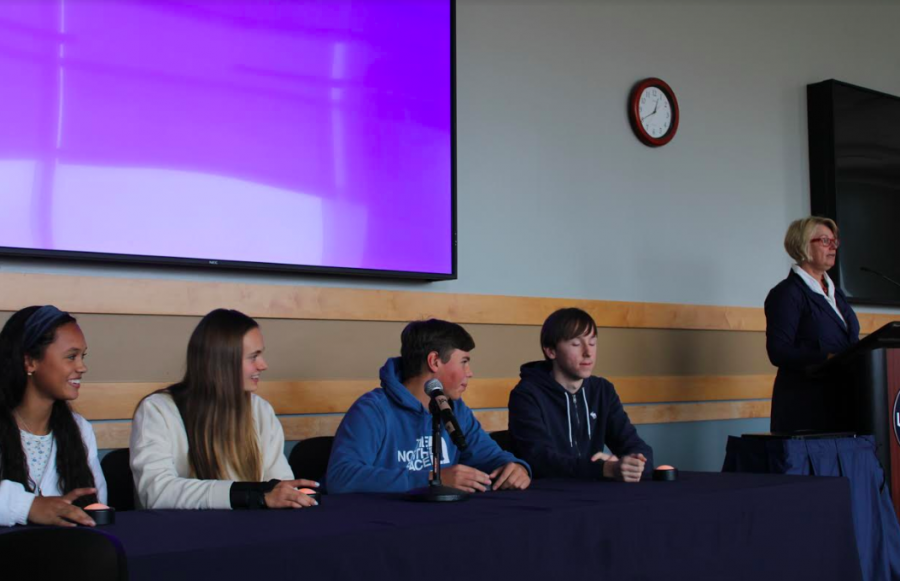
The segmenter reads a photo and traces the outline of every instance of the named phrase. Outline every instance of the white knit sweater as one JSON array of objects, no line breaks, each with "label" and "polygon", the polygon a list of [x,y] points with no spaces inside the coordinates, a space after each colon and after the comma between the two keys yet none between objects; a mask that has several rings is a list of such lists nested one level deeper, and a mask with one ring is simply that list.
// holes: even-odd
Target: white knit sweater
[{"label": "white knit sweater", "polygon": [[[139,509],[230,509],[230,489],[234,480],[201,480],[191,477],[188,455],[188,439],[181,416],[173,399],[168,393],[150,395],[139,406],[134,417],[130,442],[130,459]],[[284,436],[282,427],[270,404],[260,397],[251,394],[252,414],[262,457],[263,482],[271,479],[292,480],[293,475],[284,455]]]}]

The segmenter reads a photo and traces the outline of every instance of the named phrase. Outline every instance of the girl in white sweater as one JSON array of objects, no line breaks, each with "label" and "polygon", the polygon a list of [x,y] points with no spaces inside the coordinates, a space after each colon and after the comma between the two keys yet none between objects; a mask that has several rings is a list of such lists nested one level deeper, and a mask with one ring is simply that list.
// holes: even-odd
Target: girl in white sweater
[{"label": "girl in white sweater", "polygon": [[263,338],[256,321],[237,311],[217,309],[204,317],[193,332],[188,345],[186,371],[182,381],[145,398],[135,413],[130,444],[131,464],[139,504],[144,508],[209,509],[249,508],[300,508],[316,505],[314,500],[295,488],[319,486],[315,482],[295,479],[283,454],[284,439],[283,430],[270,404],[255,394],[261,373],[266,370]]},{"label": "girl in white sweater", "polygon": [[87,347],[84,335],[73,317],[53,306],[28,307],[12,315],[0,333],[0,526],[31,523],[63,526],[94,525],[93,520],[80,508],[97,501],[106,503],[106,484],[99,464],[96,443],[91,426],[85,419],[71,411],[68,402],[77,399],[82,376],[87,370],[85,359]]}]

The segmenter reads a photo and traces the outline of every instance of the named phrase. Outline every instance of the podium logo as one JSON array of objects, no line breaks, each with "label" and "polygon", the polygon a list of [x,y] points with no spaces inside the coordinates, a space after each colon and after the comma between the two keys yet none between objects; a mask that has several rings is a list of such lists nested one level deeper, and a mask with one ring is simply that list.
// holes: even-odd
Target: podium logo
[{"label": "podium logo", "polygon": [[899,390],[893,406],[892,415],[892,424],[895,438],[899,446],[900,444],[900,392]]}]

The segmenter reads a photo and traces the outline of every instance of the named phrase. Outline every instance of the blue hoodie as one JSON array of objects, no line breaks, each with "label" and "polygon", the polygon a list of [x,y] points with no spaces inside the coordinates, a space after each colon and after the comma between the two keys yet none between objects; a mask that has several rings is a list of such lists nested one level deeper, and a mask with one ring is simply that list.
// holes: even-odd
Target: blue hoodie
[{"label": "blue hoodie", "polygon": [[571,394],[553,378],[550,361],[536,361],[521,366],[520,382],[511,392],[509,402],[509,429],[518,453],[533,466],[535,477],[559,477],[589,479],[603,479],[603,461],[591,462],[591,456],[607,447],[620,458],[628,454],[641,453],[647,458],[644,474],[650,473],[653,468],[652,450],[639,436],[630,421],[612,384],[603,378],[592,376],[584,380],[582,387],[576,394]]},{"label": "blue hoodie", "polygon": [[[327,470],[326,482],[328,493],[373,492],[404,492],[415,488],[427,486],[431,463],[431,445],[432,423],[431,415],[400,381],[400,358],[392,358],[380,370],[381,386],[361,396],[347,412],[337,431]],[[530,470],[528,465],[511,454],[502,450],[482,428],[472,412],[461,399],[450,403],[468,444],[467,450],[460,452],[442,426],[442,467],[463,464],[488,473],[510,462],[518,462]]]}]

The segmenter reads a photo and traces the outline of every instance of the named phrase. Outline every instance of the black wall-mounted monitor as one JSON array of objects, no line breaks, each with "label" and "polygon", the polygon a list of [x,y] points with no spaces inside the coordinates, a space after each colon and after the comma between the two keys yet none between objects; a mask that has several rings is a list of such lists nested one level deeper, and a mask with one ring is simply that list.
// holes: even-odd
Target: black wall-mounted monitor
[{"label": "black wall-mounted monitor", "polygon": [[829,274],[844,291],[852,303],[867,305],[900,306],[900,97],[832,80],[807,86],[811,201],[812,213],[835,219],[840,231],[841,244],[835,265]]}]

